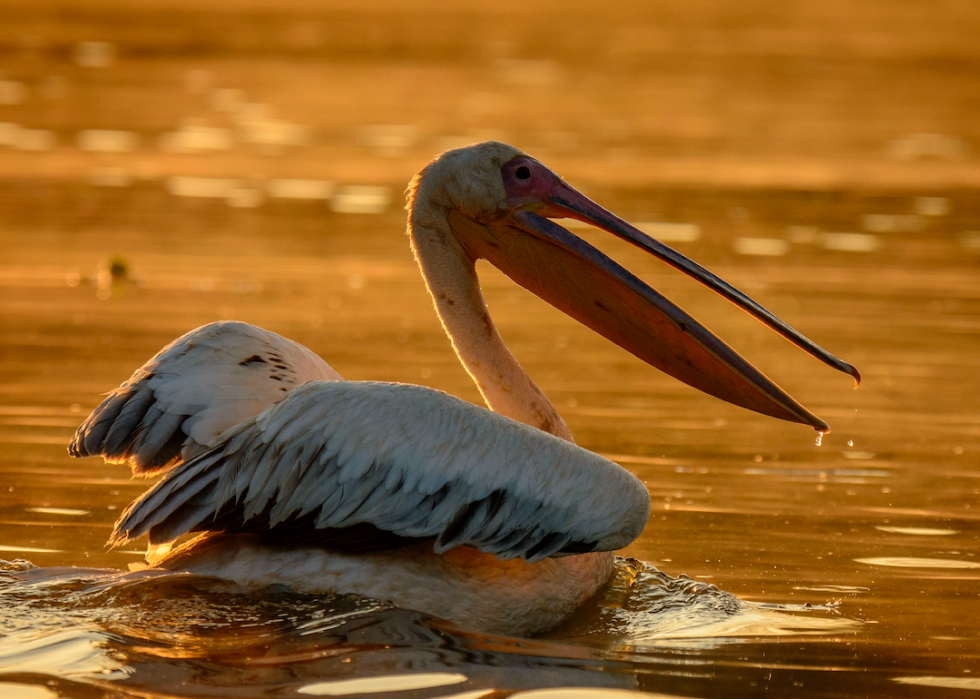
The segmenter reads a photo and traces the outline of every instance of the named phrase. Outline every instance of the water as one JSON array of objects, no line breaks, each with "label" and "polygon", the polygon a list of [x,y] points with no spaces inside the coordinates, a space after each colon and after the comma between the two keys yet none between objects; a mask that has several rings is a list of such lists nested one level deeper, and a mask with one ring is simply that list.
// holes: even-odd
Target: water
[{"label": "water", "polygon": [[[303,596],[281,588],[249,596],[218,580],[124,572],[142,553],[136,545],[109,552],[103,547],[113,520],[142,487],[122,467],[68,459],[64,445],[97,398],[172,337],[218,316],[251,321],[300,340],[322,354],[347,378],[421,382],[478,400],[441,332],[401,231],[401,213],[364,217],[334,213],[304,201],[232,213],[210,200],[185,216],[218,221],[210,229],[154,235],[106,222],[79,232],[25,222],[10,205],[32,194],[10,187],[4,194],[5,227],[22,230],[1,268],[3,348],[0,360],[0,471],[3,475],[0,550],[8,561],[0,575],[0,682],[75,696],[106,690],[225,695],[334,691],[322,682],[389,676],[422,673],[433,686],[405,696],[446,696],[485,688],[610,687],[691,696],[931,693],[936,685],[968,687],[979,668],[976,623],[978,451],[977,380],[971,372],[980,320],[975,253],[965,252],[956,233],[976,215],[968,198],[950,197],[960,217],[933,222],[930,230],[887,239],[877,254],[820,251],[798,244],[776,259],[734,255],[729,234],[713,218],[734,197],[767,222],[764,233],[786,235],[783,217],[804,195],[788,192],[654,191],[619,197],[611,204],[628,215],[634,201],[672,198],[700,211],[697,223],[712,235],[683,248],[859,368],[866,379],[859,389],[638,251],[578,229],[731,341],[835,428],[818,448],[806,429],[747,413],[677,385],[523,292],[487,266],[481,269],[491,310],[511,348],[560,408],[581,444],[616,460],[648,483],[654,508],[647,530],[619,563],[612,587],[561,628],[531,642],[481,637],[446,622],[365,599]],[[144,217],[150,229],[177,204],[148,185],[114,197],[112,218]],[[69,212],[76,198],[104,196],[83,183],[46,192]],[[853,202],[828,195],[819,210],[826,220],[845,216]],[[117,254],[115,277],[102,252],[110,241]],[[897,193],[881,200],[900,207],[908,197]]]},{"label": "water", "polygon": [[[80,3],[73,14],[39,13],[13,3],[0,30],[0,79],[17,87],[0,108],[0,559],[0,697],[389,695],[411,697],[541,696],[558,687],[695,697],[961,696],[980,689],[980,530],[977,511],[980,488],[980,203],[976,159],[977,16],[968,6],[933,13],[879,3],[781,6],[678,3],[656,14],[632,3],[567,11],[500,2],[487,12],[306,8],[278,2],[274,12],[218,1],[208,10]],[[561,627],[535,640],[489,637],[373,599],[299,595],[279,587],[248,595],[220,580],[128,570],[143,557],[139,544],[108,552],[104,545],[116,516],[145,488],[122,467],[67,458],[70,435],[103,394],[178,334],[221,317],[254,322],[312,347],[346,378],[417,382],[480,401],[442,332],[408,248],[398,192],[433,153],[477,137],[501,137],[537,155],[602,204],[663,237],[862,371],[861,389],[664,265],[594,230],[572,228],[704,322],[834,428],[825,436],[725,405],[666,378],[527,294],[485,264],[479,269],[491,311],[508,345],[562,413],[579,443],[618,462],[646,482],[654,504],[647,531],[624,552],[610,587]],[[123,134],[124,145],[80,148],[81,133]]]},{"label": "water", "polygon": [[694,668],[711,665],[695,658],[704,650],[719,650],[751,635],[787,636],[853,632],[858,624],[841,618],[834,608],[798,608],[743,602],[714,586],[684,578],[675,579],[633,559],[621,559],[611,588],[546,642],[479,637],[437,620],[371,600],[352,597],[315,597],[274,590],[252,595],[236,594],[232,584],[188,575],[114,574],[80,569],[39,569],[10,564],[2,575],[5,618],[19,622],[0,642],[0,663],[14,671],[5,678],[75,693],[91,687],[139,693],[140,689],[177,695],[190,694],[187,684],[226,696],[241,694],[244,672],[253,691],[257,683],[278,693],[327,693],[324,687],[353,679],[387,681],[388,690],[447,677],[458,678],[445,693],[505,686],[514,689],[556,685],[635,688],[640,677],[683,655]]}]

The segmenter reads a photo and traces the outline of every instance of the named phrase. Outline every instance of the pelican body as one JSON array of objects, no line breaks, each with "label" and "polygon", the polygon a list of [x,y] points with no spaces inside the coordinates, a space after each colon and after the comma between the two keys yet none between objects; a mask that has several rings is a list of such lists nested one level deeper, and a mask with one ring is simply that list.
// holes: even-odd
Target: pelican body
[{"label": "pelican body", "polygon": [[[483,632],[528,635],[552,628],[601,588],[613,572],[613,551],[625,547],[643,531],[651,504],[646,487],[622,467],[576,445],[561,416],[507,349],[488,313],[474,266],[478,259],[488,260],[521,285],[646,362],[711,395],[761,413],[828,431],[826,425],[690,316],[606,256],[551,220],[571,216],[632,242],[711,287],[822,361],[859,379],[857,371],[813,343],[719,278],[581,195],[541,163],[507,144],[487,142],[443,153],[417,174],[408,188],[408,235],[427,288],[459,359],[480,390],[489,410],[429,388],[402,384],[346,381],[311,350],[271,332],[242,322],[218,321],[192,331],[169,344],[108,396],[82,424],[68,450],[75,457],[101,455],[109,462],[129,464],[137,477],[162,477],[124,511],[109,542],[116,546],[149,535],[148,566],[224,577],[251,588],[281,583],[303,592],[358,593],[442,617]],[[172,550],[174,540],[191,532],[199,535]]]}]

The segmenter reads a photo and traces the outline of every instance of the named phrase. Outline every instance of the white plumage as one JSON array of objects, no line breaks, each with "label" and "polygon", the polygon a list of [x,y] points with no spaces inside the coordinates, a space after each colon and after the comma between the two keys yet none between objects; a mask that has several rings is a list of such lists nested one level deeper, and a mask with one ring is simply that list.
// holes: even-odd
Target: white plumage
[{"label": "white plumage", "polygon": [[151,476],[221,442],[219,436],[229,428],[273,405],[292,389],[307,382],[319,380],[341,380],[341,376],[311,350],[277,334],[243,322],[224,321],[207,324],[174,340],[133,374],[130,379],[112,391],[81,426],[68,451],[76,457],[102,454],[108,462],[131,464],[135,475]]},{"label": "white plumage", "polygon": [[412,385],[365,382],[310,382],[290,392],[280,403],[228,431],[220,445],[165,476],[120,518],[113,543],[122,543],[149,533],[151,543],[165,543],[184,533],[210,529],[219,515],[226,528],[242,529],[259,523],[268,532],[306,517],[317,530],[339,530],[365,523],[403,538],[434,538],[436,554],[465,544],[505,560],[520,557],[532,563],[562,552],[573,553],[622,548],[639,535],[650,511],[647,489],[621,467],[578,446],[437,391]]},{"label": "white plumage", "polygon": [[[576,445],[557,411],[508,351],[489,316],[475,272],[475,259],[485,258],[526,287],[651,364],[711,394],[760,412],[826,430],[826,426],[704,327],[604,255],[545,218],[576,217],[628,239],[716,289],[821,360],[856,376],[855,370],[814,345],[729,285],[580,195],[546,167],[508,145],[490,142],[444,153],[419,173],[409,187],[409,236],[426,285],[457,354],[494,413],[432,389],[400,384],[345,381],[315,353],[278,335],[243,323],[222,321],[199,328],[172,342],[105,399],[79,429],[68,451],[74,456],[100,455],[112,462],[129,463],[137,476],[164,474],[117,522],[111,544],[150,535],[149,565],[229,578],[250,586],[284,583],[302,591],[356,593],[382,598],[486,631],[528,635],[560,622],[607,581],[613,570],[612,552],[638,537],[649,515],[650,498],[643,484],[619,466]],[[171,552],[168,544],[193,531],[202,535]]]}]

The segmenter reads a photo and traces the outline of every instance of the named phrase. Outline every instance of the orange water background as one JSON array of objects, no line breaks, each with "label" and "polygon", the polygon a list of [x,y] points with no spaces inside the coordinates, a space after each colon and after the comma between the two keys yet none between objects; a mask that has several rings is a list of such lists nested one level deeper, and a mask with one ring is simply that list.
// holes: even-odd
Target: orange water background
[{"label": "orange water background", "polygon": [[[744,632],[738,650],[655,651],[653,641],[597,631],[583,648],[630,655],[627,687],[695,696],[932,694],[934,686],[978,689],[978,495],[980,491],[980,281],[980,12],[970,3],[616,3],[500,3],[481,9],[446,3],[83,2],[31,3],[6,0],[0,43],[0,559],[25,558],[40,566],[127,567],[139,550],[106,551],[103,544],[118,512],[144,488],[121,467],[69,460],[64,449],[75,428],[103,394],[174,337],[211,320],[236,317],[306,343],[347,378],[417,382],[479,401],[439,327],[403,234],[402,191],[411,175],[441,150],[488,137],[508,141],[546,162],[588,195],[707,266],[863,372],[861,388],[802,354],[730,306],[641,253],[586,229],[573,229],[703,321],[834,427],[818,448],[811,432],[722,404],[664,377],[536,299],[487,266],[479,269],[492,313],[513,352],[561,411],[580,444],[616,460],[648,483],[654,505],[649,527],[625,554],[759,603],[833,605],[826,615],[861,623],[821,634]],[[0,649],[0,680],[21,691],[64,676],[49,644],[51,617],[9,617],[40,644],[40,669],[26,671],[23,640]],[[487,680],[497,690],[561,685],[565,645],[536,650],[546,670],[528,680]],[[677,680],[690,660],[694,680]],[[355,665],[367,649],[352,644]]]}]

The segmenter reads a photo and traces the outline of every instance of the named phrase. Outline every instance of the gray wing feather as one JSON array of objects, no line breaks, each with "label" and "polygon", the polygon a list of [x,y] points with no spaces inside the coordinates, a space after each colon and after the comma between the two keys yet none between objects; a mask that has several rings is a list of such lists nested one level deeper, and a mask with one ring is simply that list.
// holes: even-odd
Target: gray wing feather
[{"label": "gray wing feather", "polygon": [[149,476],[172,467],[217,444],[223,431],[265,410],[297,386],[312,380],[340,380],[340,376],[314,353],[291,340],[249,324],[225,320],[199,327],[172,342],[132,375],[130,379],[109,394],[78,429],[68,451],[74,457],[101,455],[109,462],[130,463],[136,476]]},{"label": "gray wing feather", "polygon": [[117,523],[112,543],[123,543],[148,533],[155,544],[192,531],[207,531],[210,527],[251,529],[260,526],[271,532],[306,517],[310,527],[332,532],[363,523],[402,537],[434,538],[437,553],[465,544],[504,558],[521,557],[533,562],[559,553],[572,544],[575,551],[621,549],[639,534],[649,515],[649,497],[644,485],[618,465],[558,438],[434,390],[409,385],[359,382],[311,382],[294,390],[279,403],[228,431],[219,445],[176,468],[128,508]]},{"label": "gray wing feather", "polygon": [[[117,417],[111,422],[105,421],[98,421],[105,434],[103,443],[106,449],[115,452],[121,452],[127,442],[132,440],[132,434],[138,434],[137,430],[154,399],[151,393],[132,390],[119,390],[119,398],[122,405]],[[108,407],[109,398],[102,405]],[[86,443],[91,440],[85,439]]]}]

